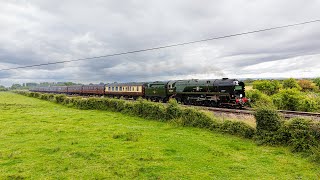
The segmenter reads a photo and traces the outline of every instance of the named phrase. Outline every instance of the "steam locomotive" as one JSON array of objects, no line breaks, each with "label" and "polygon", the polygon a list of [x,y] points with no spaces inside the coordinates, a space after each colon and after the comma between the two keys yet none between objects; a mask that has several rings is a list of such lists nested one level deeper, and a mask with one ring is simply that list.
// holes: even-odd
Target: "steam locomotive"
[{"label": "steam locomotive", "polygon": [[232,79],[224,78],[222,79],[209,79],[201,80],[197,79],[164,81],[148,82],[122,83],[114,83],[103,85],[86,85],[64,86],[35,87],[29,90],[34,92],[55,93],[61,93],[73,95],[73,94],[84,95],[97,95],[117,98],[134,99],[141,97],[153,101],[166,102],[171,98],[175,98],[177,101],[187,105],[198,105],[216,107],[233,107],[231,108],[243,107],[248,100],[245,95],[245,84],[237,79]]}]

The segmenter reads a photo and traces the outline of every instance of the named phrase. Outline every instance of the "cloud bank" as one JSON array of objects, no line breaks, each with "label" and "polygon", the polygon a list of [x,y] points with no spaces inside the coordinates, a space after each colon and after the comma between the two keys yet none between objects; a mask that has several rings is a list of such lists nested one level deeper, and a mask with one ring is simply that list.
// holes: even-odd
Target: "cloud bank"
[{"label": "cloud bank", "polygon": [[[316,0],[304,1],[281,1],[271,0],[266,2],[245,0],[236,1],[211,1],[207,0],[197,1],[126,1],[126,3],[118,1],[104,1],[100,0],[84,1],[69,0],[57,3],[53,1],[36,0],[30,1],[25,0],[17,1],[4,0],[0,2],[0,69],[65,60],[90,57],[135,50],[237,33],[312,20],[320,18],[318,7],[320,7],[320,1]],[[279,77],[314,77],[319,76],[320,62],[320,22],[307,25],[241,36],[184,46],[99,59],[8,71],[0,71],[0,84],[9,85],[13,83],[53,81],[72,81],[82,83],[144,81],[175,79],[202,78],[256,78]]]}]

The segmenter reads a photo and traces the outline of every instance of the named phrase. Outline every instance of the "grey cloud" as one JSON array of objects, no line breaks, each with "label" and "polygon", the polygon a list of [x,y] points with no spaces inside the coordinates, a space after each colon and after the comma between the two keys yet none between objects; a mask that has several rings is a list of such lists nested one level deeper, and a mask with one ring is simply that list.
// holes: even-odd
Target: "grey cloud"
[{"label": "grey cloud", "polygon": [[[89,2],[83,1],[69,0],[59,3],[51,1],[36,0],[32,1],[0,1],[0,67],[11,67],[97,56],[153,47],[175,43],[231,34],[265,28],[311,20],[318,17],[318,9],[320,2],[315,0],[311,1],[251,1],[247,0],[233,1],[211,1],[207,0],[199,1],[129,1],[124,2],[94,0]],[[50,66],[46,66],[7,73],[2,72],[0,77],[8,82],[27,81],[63,81],[91,82],[134,81],[156,80],[164,78],[189,77],[195,78],[208,76],[218,78],[227,76],[231,77],[241,75],[245,77],[260,71],[268,76],[280,70],[284,76],[294,69],[305,71],[298,62],[293,66],[287,66],[283,63],[273,71],[269,71],[262,69],[242,71],[249,67],[253,68],[265,62],[277,64],[279,62],[292,62],[291,58],[300,57],[300,61],[304,60],[304,56],[320,54],[319,24],[310,24],[303,26],[242,36],[162,50],[69,63]],[[314,68],[316,63],[314,58],[309,60],[305,67],[310,69]]]}]

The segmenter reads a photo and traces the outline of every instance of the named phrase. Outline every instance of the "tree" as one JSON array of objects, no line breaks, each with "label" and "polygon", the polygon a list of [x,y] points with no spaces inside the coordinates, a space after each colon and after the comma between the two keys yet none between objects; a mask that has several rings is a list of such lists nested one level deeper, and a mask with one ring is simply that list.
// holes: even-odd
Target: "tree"
[{"label": "tree", "polygon": [[1,85],[0,86],[0,91],[7,91],[7,88]]},{"label": "tree", "polygon": [[316,87],[312,82],[313,81],[307,80],[299,80],[298,83],[299,85],[302,89],[302,91],[313,91],[317,88]]},{"label": "tree", "polygon": [[284,80],[283,83],[283,88],[287,89],[291,89],[296,88],[300,90],[301,88],[295,79],[291,78]]},{"label": "tree", "polygon": [[276,93],[280,91],[279,90],[281,86],[280,82],[276,80],[259,80],[254,82],[253,83],[253,89],[257,89],[262,92],[268,95],[271,95]]},{"label": "tree", "polygon": [[63,85],[67,86],[76,85],[76,83],[70,82],[64,82]]},{"label": "tree", "polygon": [[320,87],[320,77],[317,78],[312,81],[316,84],[316,86]]},{"label": "tree", "polygon": [[11,87],[11,89],[19,89],[23,87],[19,84],[13,84]]}]

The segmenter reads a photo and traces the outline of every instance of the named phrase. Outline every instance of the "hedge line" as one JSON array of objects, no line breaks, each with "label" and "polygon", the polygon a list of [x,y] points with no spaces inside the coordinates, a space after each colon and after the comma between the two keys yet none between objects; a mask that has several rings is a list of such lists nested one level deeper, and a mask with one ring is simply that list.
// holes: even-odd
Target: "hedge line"
[{"label": "hedge line", "polygon": [[188,126],[208,129],[218,131],[229,134],[247,138],[252,138],[255,133],[255,129],[248,125],[242,122],[238,122],[227,120],[223,121],[219,121],[213,118],[215,117],[209,115],[205,112],[197,110],[193,108],[186,108],[182,107],[174,100],[170,100],[168,104],[164,104],[156,103],[141,99],[139,99],[136,101],[128,101],[120,99],[104,98],[99,98],[91,97],[87,98],[75,97],[68,97],[62,94],[56,94],[58,95],[33,92],[23,91],[17,91],[15,92],[26,96],[33,97],[45,100],[51,101],[80,109],[89,110],[87,109],[106,110],[124,113],[149,119],[168,122],[169,121],[184,126]]}]

